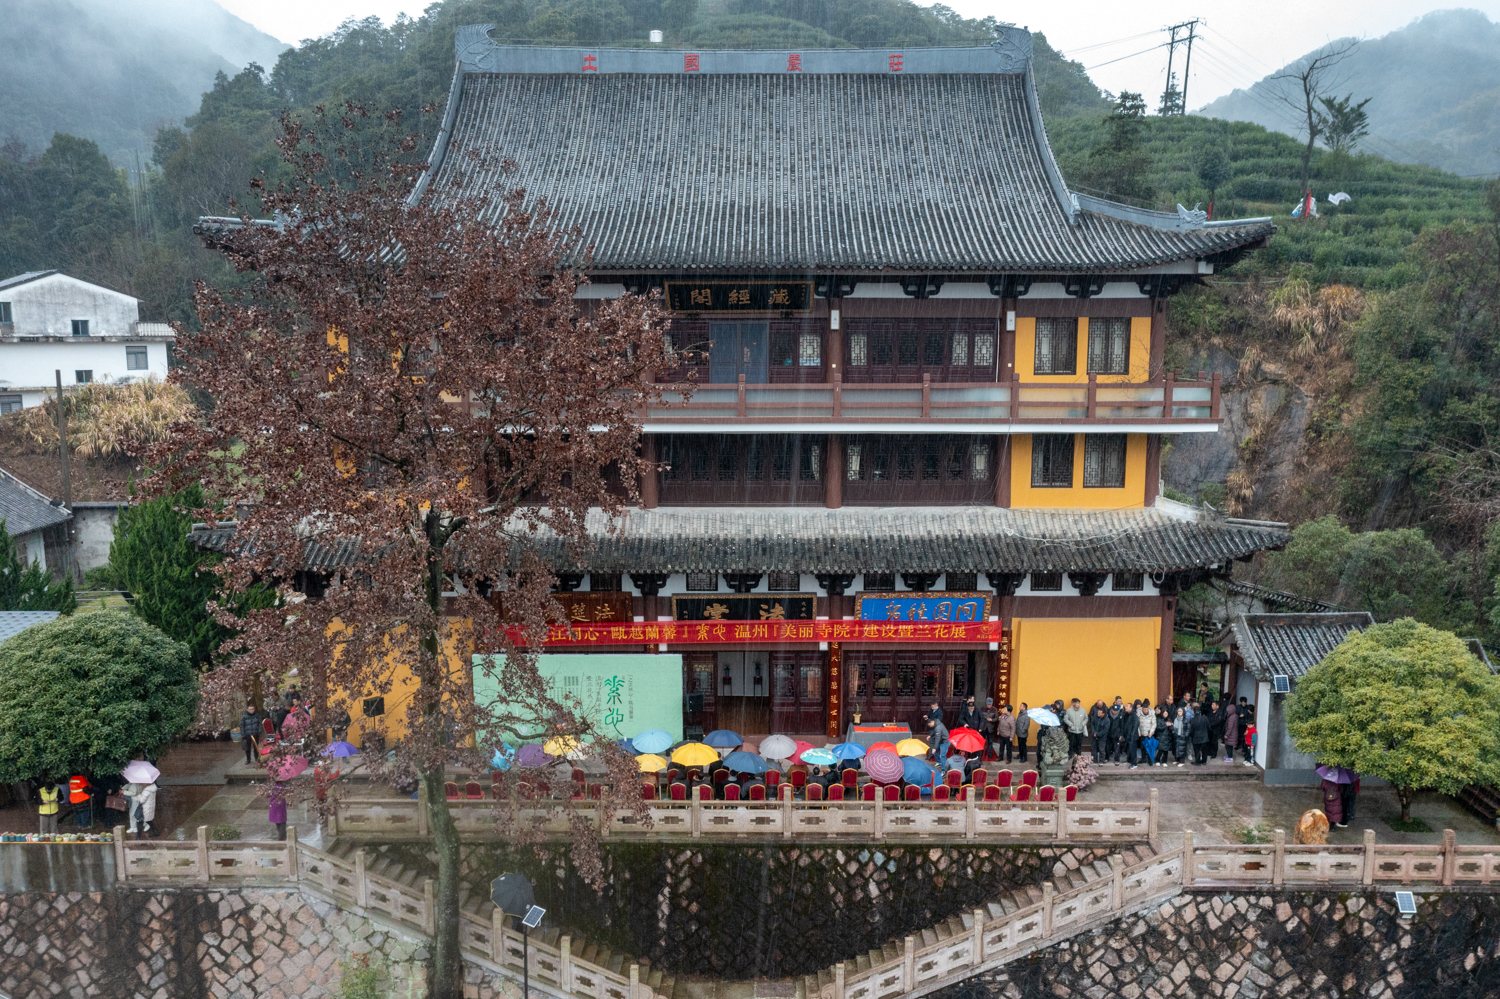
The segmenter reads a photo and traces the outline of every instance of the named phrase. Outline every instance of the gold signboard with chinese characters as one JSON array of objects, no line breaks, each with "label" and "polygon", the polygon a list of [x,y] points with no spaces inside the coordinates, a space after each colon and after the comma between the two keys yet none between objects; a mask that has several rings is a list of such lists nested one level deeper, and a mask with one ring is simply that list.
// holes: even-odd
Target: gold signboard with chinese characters
[{"label": "gold signboard with chinese characters", "polygon": [[738,621],[772,621],[811,620],[816,617],[816,594],[767,593],[763,594],[724,594],[700,596],[676,596],[672,597],[673,619],[679,621],[729,620]]},{"label": "gold signboard with chinese characters", "polygon": [[769,282],[765,281],[737,282],[715,280],[696,282],[665,282],[665,291],[669,308],[676,312],[703,313],[730,312],[808,312],[814,297],[812,283],[804,281]]}]

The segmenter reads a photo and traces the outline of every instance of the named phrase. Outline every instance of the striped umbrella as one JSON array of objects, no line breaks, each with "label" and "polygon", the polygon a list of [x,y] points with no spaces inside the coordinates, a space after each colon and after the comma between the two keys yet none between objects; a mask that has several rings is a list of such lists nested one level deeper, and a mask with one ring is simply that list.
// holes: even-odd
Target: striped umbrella
[{"label": "striped umbrella", "polygon": [[896,753],[886,750],[871,750],[863,757],[863,767],[873,780],[886,784],[894,783],[903,779],[905,771],[901,759]]}]

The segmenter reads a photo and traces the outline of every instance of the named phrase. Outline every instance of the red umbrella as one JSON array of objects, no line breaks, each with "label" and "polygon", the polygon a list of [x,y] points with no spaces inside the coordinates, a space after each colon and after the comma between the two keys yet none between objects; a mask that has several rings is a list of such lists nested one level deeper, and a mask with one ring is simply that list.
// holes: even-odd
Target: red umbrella
[{"label": "red umbrella", "polygon": [[801,755],[804,751],[815,748],[812,744],[798,739],[795,744],[797,749],[790,758],[793,763],[802,763]]},{"label": "red umbrella", "polygon": [[881,749],[871,749],[863,759],[863,767],[872,779],[881,783],[895,783],[904,778],[904,766],[900,758],[895,752]]},{"label": "red umbrella", "polygon": [[306,770],[309,764],[305,757],[299,756],[292,756],[270,764],[268,768],[273,779],[277,781],[284,781],[289,780]]},{"label": "red umbrella", "polygon": [[888,741],[880,741],[868,747],[868,751],[882,750],[894,753],[898,752],[896,745]]},{"label": "red umbrella", "polygon": [[950,731],[949,740],[954,747],[963,752],[970,753],[980,752],[984,748],[985,740],[981,733],[967,727],[962,727]]}]

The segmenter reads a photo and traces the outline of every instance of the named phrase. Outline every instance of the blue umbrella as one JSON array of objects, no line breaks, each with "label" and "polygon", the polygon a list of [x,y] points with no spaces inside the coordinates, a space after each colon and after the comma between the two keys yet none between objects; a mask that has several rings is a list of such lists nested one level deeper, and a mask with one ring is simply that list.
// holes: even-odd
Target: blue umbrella
[{"label": "blue umbrella", "polygon": [[616,740],[616,744],[627,753],[631,755],[643,755],[635,749],[632,739],[627,738]]},{"label": "blue umbrella", "polygon": [[739,734],[729,730],[715,730],[707,735],[703,740],[704,744],[714,748],[722,749],[738,747],[743,744],[744,740]]},{"label": "blue umbrella", "polygon": [[904,778],[907,783],[921,786],[933,784],[934,772],[932,767],[919,758],[913,757],[903,757]]},{"label": "blue umbrella", "polygon": [[659,729],[651,729],[639,733],[630,740],[637,754],[653,753],[658,754],[665,752],[673,745],[674,740],[670,733]]},{"label": "blue umbrella", "polygon": [[343,741],[336,741],[325,748],[321,755],[336,757],[347,757],[358,754],[358,748],[347,742]]},{"label": "blue umbrella", "polygon": [[845,742],[827,748],[833,753],[836,758],[846,760],[862,758],[866,753],[865,747],[855,743]]},{"label": "blue umbrella", "polygon": [[492,770],[507,771],[511,768],[515,751],[510,746],[503,744],[494,750],[490,761]]},{"label": "blue umbrella", "polygon": [[834,764],[839,759],[826,748],[813,748],[815,749],[804,750],[799,756],[804,763],[815,765],[826,766]]},{"label": "blue umbrella", "polygon": [[766,772],[768,766],[765,760],[759,755],[743,751],[729,753],[723,762],[732,771],[740,773],[760,774]]}]

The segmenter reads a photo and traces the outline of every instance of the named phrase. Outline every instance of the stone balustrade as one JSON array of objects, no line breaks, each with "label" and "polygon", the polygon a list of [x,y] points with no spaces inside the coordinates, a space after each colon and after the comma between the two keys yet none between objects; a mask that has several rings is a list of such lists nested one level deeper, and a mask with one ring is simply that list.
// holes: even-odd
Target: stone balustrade
[{"label": "stone balustrade", "polygon": [[1379,883],[1416,884],[1452,886],[1457,884],[1500,885],[1500,845],[1457,846],[1454,830],[1444,830],[1442,844],[1377,844],[1374,829],[1365,831],[1362,845],[1287,845],[1284,829],[1274,831],[1272,843],[1240,845],[1196,845],[1191,831],[1184,832],[1183,886],[1271,887],[1333,884],[1371,886]]}]

